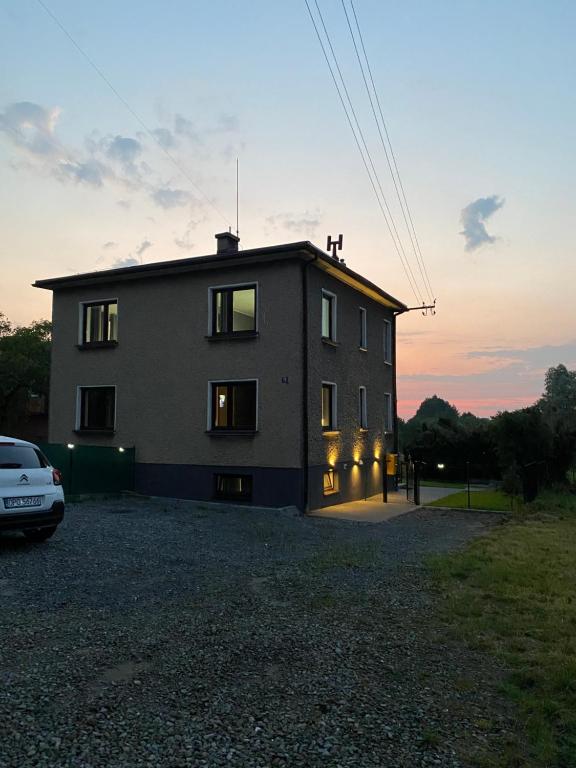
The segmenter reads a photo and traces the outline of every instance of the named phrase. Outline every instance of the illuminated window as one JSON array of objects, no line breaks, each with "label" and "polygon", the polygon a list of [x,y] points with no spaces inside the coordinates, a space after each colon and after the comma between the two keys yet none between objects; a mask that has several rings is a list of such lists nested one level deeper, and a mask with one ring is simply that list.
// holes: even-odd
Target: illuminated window
[{"label": "illuminated window", "polygon": [[211,430],[245,430],[252,431],[256,430],[256,414],[257,388],[256,381],[243,381],[239,382],[211,382]]},{"label": "illuminated window", "polygon": [[336,342],[336,303],[337,297],[333,294],[324,290],[322,292],[322,339]]},{"label": "illuminated window", "polygon": [[383,336],[383,347],[384,361],[387,363],[392,363],[392,325],[390,321],[386,320],[384,321]]},{"label": "illuminated window", "polygon": [[118,304],[116,300],[108,301],[83,303],[82,341],[82,345],[116,343],[118,339]]},{"label": "illuminated window", "polygon": [[321,419],[322,429],[325,431],[332,431],[337,429],[336,408],[336,384],[323,382],[322,385],[322,412]]},{"label": "illuminated window", "polygon": [[333,469],[329,469],[323,473],[323,494],[326,495],[334,494],[339,492],[339,478],[338,473]]},{"label": "illuminated window", "polygon": [[360,428],[367,428],[367,396],[366,387],[362,386],[359,389],[359,422]]},{"label": "illuminated window", "polygon": [[115,427],[116,390],[114,386],[96,386],[92,387],[79,387],[79,408],[77,429],[84,431],[113,431]]},{"label": "illuminated window", "polygon": [[246,500],[250,501],[252,497],[252,475],[244,475],[219,473],[214,475],[214,497],[217,499],[240,500]]},{"label": "illuminated window", "polygon": [[393,430],[392,398],[391,393],[384,393],[384,432],[392,432]]},{"label": "illuminated window", "polygon": [[367,313],[365,308],[359,308],[359,345],[360,349],[365,350],[367,349]]},{"label": "illuminated window", "polygon": [[211,331],[213,335],[238,335],[253,334],[256,330],[256,286],[250,285],[212,289],[211,294],[212,308],[211,306],[212,327]]}]

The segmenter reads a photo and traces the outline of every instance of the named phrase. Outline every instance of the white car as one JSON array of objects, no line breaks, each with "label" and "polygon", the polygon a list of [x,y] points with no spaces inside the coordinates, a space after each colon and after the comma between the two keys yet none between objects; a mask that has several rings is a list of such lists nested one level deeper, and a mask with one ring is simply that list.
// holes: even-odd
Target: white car
[{"label": "white car", "polygon": [[64,497],[61,472],[53,467],[37,446],[32,443],[14,438],[0,436],[0,532],[8,530],[22,531],[29,540],[36,542],[44,541],[53,535],[64,516]]}]

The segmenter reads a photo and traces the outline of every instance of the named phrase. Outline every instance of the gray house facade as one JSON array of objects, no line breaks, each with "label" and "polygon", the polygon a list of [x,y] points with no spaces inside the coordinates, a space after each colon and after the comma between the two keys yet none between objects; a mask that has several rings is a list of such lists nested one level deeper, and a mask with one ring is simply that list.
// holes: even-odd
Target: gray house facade
[{"label": "gray house facade", "polygon": [[34,286],[53,291],[53,340],[49,438],[51,442],[136,448],[135,490],[146,494],[204,500],[238,500],[264,506],[296,505],[303,511],[379,493],[386,478],[386,456],[396,451],[396,378],[395,317],[407,307],[311,243],[303,242],[239,251],[237,237],[227,233],[217,235],[217,254],[38,281]]}]

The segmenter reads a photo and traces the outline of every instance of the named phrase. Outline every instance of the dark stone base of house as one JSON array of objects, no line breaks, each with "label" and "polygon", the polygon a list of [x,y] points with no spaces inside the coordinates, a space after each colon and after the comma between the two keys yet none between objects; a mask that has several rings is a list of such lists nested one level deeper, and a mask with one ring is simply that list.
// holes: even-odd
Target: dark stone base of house
[{"label": "dark stone base of house", "polygon": [[[296,468],[244,467],[137,463],[135,467],[135,490],[145,495],[170,497],[203,501],[227,501],[244,503],[267,507],[295,506],[303,511],[304,506],[304,471]],[[362,465],[351,462],[337,464],[334,468],[334,488],[332,492],[325,492],[325,481],[326,465],[309,467],[309,509],[315,509],[373,496],[382,492],[382,464],[367,461]],[[224,494],[218,484],[218,477],[248,478],[249,493],[243,496],[232,493]],[[393,478],[388,478],[390,489]]]},{"label": "dark stone base of house", "polygon": [[[249,503],[257,506],[280,507],[293,505],[302,510],[304,495],[303,473],[301,469],[260,467],[247,467],[137,463],[135,467],[135,490],[141,494],[204,501],[225,501]],[[217,486],[218,475],[248,477],[251,488],[250,494],[245,497],[229,495],[223,497]]]}]

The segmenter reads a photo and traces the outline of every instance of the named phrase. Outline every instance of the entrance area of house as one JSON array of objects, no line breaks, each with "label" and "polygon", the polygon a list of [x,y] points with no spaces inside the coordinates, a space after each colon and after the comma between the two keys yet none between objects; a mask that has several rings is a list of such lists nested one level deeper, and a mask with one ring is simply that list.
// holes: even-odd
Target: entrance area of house
[{"label": "entrance area of house", "polygon": [[310,516],[331,518],[361,522],[370,522],[375,523],[385,521],[411,511],[452,493],[455,489],[451,488],[430,487],[420,486],[420,504],[415,504],[413,500],[407,499],[406,489],[402,488],[397,491],[388,491],[388,502],[383,502],[381,494],[367,498],[326,507],[309,512]]}]

